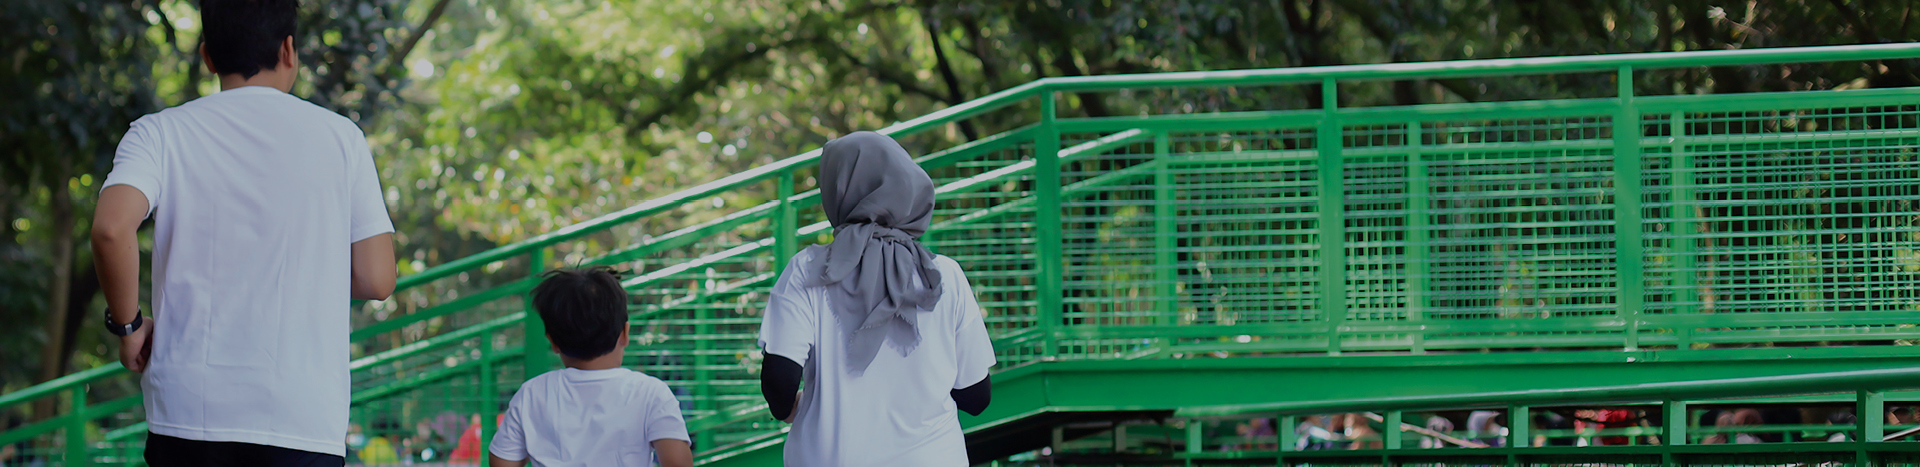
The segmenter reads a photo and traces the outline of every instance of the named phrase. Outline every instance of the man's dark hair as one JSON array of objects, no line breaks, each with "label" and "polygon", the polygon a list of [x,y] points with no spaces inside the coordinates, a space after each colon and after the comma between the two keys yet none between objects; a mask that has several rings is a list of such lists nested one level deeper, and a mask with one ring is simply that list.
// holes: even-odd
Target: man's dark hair
[{"label": "man's dark hair", "polygon": [[627,326],[628,296],[612,270],[606,267],[591,267],[579,269],[558,269],[543,274],[544,280],[533,289],[533,305],[545,325],[547,333],[555,347],[565,356],[583,360],[600,357],[612,351]]},{"label": "man's dark hair", "polygon": [[203,42],[212,66],[221,74],[238,74],[244,78],[250,78],[261,71],[274,68],[279,60],[280,45],[287,38],[295,35],[298,0],[201,0]]}]

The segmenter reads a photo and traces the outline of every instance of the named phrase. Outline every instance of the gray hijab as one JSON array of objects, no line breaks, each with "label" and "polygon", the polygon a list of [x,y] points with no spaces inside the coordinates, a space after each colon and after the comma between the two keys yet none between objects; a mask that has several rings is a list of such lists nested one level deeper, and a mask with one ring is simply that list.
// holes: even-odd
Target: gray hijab
[{"label": "gray hijab", "polygon": [[917,240],[929,227],[934,204],[934,187],[930,177],[893,138],[873,132],[855,132],[825,144],[819,170],[821,203],[835,232],[832,243],[808,265],[814,279],[809,286],[828,286],[832,312],[839,313],[848,340],[847,355],[854,373],[862,373],[889,339],[905,354],[919,343],[919,314],[931,311],[943,292],[934,254]]}]

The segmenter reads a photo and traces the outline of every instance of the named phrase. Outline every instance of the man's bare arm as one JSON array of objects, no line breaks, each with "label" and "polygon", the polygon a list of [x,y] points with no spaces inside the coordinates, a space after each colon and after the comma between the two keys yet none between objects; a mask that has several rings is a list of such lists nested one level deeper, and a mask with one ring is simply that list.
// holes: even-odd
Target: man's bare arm
[{"label": "man's bare arm", "polygon": [[381,234],[353,243],[351,248],[352,298],[356,300],[385,300],[391,295],[395,287],[397,272],[391,233]]},{"label": "man's bare arm", "polygon": [[693,461],[690,446],[687,441],[672,439],[659,439],[651,442],[661,467],[692,467]]},{"label": "man's bare arm", "polygon": [[[103,190],[96,208],[91,233],[92,246],[96,268],[112,320],[117,323],[130,323],[139,312],[139,297],[140,257],[137,231],[149,210],[149,200],[144,193],[130,185],[112,185]],[[150,354],[148,339],[152,327],[150,322],[131,334],[121,338],[121,361],[129,370],[143,372]]]},{"label": "man's bare arm", "polygon": [[526,459],[515,461],[506,460],[489,452],[489,467],[525,467],[530,462]]}]

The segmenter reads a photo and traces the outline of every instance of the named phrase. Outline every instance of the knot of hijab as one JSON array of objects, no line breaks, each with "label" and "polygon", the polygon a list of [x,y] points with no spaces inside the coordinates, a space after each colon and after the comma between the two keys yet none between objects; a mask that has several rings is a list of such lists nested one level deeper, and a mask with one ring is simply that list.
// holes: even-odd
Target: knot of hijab
[{"label": "knot of hijab", "polygon": [[848,341],[849,368],[862,373],[889,339],[905,353],[919,343],[918,314],[932,310],[943,292],[934,254],[917,240],[929,227],[934,205],[934,186],[928,174],[912,160],[903,147],[890,137],[872,132],[856,132],[826,143],[819,170],[822,207],[835,231],[833,242],[807,265],[813,271],[811,286],[827,286],[832,312],[839,313]]}]

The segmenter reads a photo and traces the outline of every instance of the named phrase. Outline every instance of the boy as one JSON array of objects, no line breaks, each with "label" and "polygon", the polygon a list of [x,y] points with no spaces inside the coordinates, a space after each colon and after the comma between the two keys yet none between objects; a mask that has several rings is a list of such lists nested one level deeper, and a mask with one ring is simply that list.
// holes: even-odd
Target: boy
[{"label": "boy", "polygon": [[627,318],[628,297],[617,279],[607,267],[551,271],[533,291],[533,304],[546,328],[547,337],[567,368],[542,374],[523,384],[512,400],[490,448],[491,467],[552,466],[649,466],[657,455],[662,467],[688,467],[692,465],[689,437],[676,400],[668,386],[659,379],[621,367],[623,352],[629,341]]},{"label": "boy", "polygon": [[[300,70],[295,44],[298,6],[296,0],[201,0],[200,5],[203,62],[218,79],[221,91],[135,120],[120,143],[98,201],[91,233],[94,256],[107,307],[106,328],[119,339],[121,363],[140,374],[148,430],[144,458],[151,466],[344,466],[348,431],[350,299],[385,300],[394,290],[396,273],[390,222],[371,151],[362,131],[348,119],[290,94]],[[151,319],[140,313],[140,224],[153,218]]]}]

